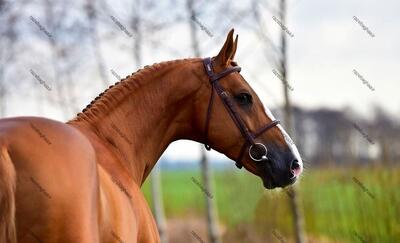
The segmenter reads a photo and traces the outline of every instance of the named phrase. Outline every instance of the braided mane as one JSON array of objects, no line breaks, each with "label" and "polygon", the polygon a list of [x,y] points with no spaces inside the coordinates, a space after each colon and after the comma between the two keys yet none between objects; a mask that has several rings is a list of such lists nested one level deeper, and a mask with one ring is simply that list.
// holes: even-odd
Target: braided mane
[{"label": "braided mane", "polygon": [[156,63],[150,66],[146,66],[127,76],[123,79],[110,86],[93,100],[74,118],[70,121],[79,121],[84,120],[88,121],[93,120],[100,114],[103,114],[122,101],[130,93],[135,89],[141,86],[144,82],[149,80],[145,78],[151,74],[167,66],[191,60],[198,59],[196,58],[191,58],[189,59],[181,59]]}]

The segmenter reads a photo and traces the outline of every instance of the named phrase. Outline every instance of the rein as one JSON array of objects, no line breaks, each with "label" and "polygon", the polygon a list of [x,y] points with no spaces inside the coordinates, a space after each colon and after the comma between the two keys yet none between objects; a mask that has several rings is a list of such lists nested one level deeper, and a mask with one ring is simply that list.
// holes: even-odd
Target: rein
[{"label": "rein", "polygon": [[246,148],[250,148],[248,150],[249,157],[254,161],[268,160],[267,155],[267,149],[264,144],[255,142],[255,139],[281,122],[279,120],[275,120],[256,131],[257,132],[252,133],[241,118],[232,100],[229,95],[219,83],[219,80],[233,72],[240,72],[241,68],[238,66],[229,67],[219,73],[214,73],[212,65],[212,60],[209,56],[208,58],[203,59],[203,64],[209,79],[211,86],[211,94],[208,106],[205,127],[205,149],[210,150],[211,148],[208,143],[208,139],[209,127],[214,99],[214,90],[221,99],[230,116],[241,133],[245,141],[241,148],[238,158],[236,160],[236,165],[240,170],[243,166],[241,162],[243,158]]}]

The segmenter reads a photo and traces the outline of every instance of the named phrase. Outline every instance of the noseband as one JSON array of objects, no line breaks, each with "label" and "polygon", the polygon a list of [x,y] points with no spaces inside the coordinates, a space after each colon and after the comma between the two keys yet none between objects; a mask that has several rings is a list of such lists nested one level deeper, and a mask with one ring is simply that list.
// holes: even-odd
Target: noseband
[{"label": "noseband", "polygon": [[[281,122],[279,120],[275,120],[268,124],[262,127],[253,133],[249,130],[244,122],[241,118],[232,100],[229,95],[219,83],[218,80],[234,72],[240,72],[241,68],[238,66],[229,67],[219,73],[214,73],[212,65],[212,60],[210,57],[203,59],[204,67],[209,78],[209,81],[211,85],[211,94],[207,111],[207,114],[205,126],[205,141],[204,143],[207,150],[211,149],[208,143],[208,135],[209,125],[211,117],[211,113],[213,105],[214,97],[214,89],[218,95],[221,99],[225,107],[229,114],[241,133],[245,141],[236,160],[236,165],[239,169],[243,167],[241,162],[243,158],[246,148],[250,148],[248,150],[249,157],[256,162],[268,159],[267,158],[267,149],[265,145],[261,143],[256,143],[255,139],[267,131],[275,126]],[[261,153],[262,153],[261,157],[256,157],[255,153]]]}]

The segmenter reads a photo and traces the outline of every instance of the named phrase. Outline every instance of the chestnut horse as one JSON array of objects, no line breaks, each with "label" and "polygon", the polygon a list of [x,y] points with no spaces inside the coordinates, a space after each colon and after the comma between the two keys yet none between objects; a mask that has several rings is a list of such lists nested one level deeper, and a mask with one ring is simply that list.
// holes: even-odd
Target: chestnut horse
[{"label": "chestnut horse", "polygon": [[38,117],[23,117],[0,119],[0,242],[43,242],[47,243],[56,242],[159,242],[158,231],[150,210],[140,188],[159,158],[171,142],[181,139],[188,139],[204,143],[244,166],[247,170],[261,178],[266,188],[283,187],[295,182],[302,170],[302,162],[296,148],[280,125],[264,107],[254,91],[239,73],[240,69],[233,60],[238,43],[231,30],[219,54],[211,59],[196,58],[164,62],[145,67],[106,90],[72,120],[65,123]]}]

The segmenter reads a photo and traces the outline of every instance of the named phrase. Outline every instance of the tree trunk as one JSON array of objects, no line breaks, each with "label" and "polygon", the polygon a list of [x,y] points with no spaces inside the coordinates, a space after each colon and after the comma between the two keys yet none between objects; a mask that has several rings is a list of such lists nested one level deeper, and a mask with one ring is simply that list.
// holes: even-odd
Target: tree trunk
[{"label": "tree trunk", "polygon": [[4,118],[4,117],[6,114],[6,94],[7,94],[6,90],[6,86],[4,83],[4,66],[1,66],[0,69],[0,118]]},{"label": "tree trunk", "polygon": [[[285,128],[295,141],[294,133],[293,120],[289,94],[287,74],[287,70],[286,35],[287,34],[282,28],[281,35],[281,72],[283,80],[283,88],[285,101],[284,110],[284,116]],[[304,221],[297,190],[295,185],[289,188],[290,192],[290,196],[289,199],[292,212],[296,238],[296,243],[305,243],[306,241],[304,231]],[[280,19],[284,27],[285,26],[286,10],[286,0],[281,0],[280,5]]]},{"label": "tree trunk", "polygon": [[[168,238],[166,229],[165,216],[163,204],[162,193],[160,181],[160,176],[161,172],[160,168],[156,165],[153,169],[150,175],[151,177],[151,192],[152,196],[153,212],[156,222],[160,238],[161,243],[168,243],[167,237]],[[140,0],[136,0],[134,5],[133,14],[131,21],[131,25],[134,32],[134,43],[133,54],[134,60],[138,68],[142,66],[142,35],[140,10],[141,2]]]},{"label": "tree trunk", "polygon": [[[203,145],[200,145],[201,157],[201,169],[204,187],[205,187],[205,191],[204,195],[206,204],[207,216],[207,225],[209,241],[212,243],[221,243],[220,237],[219,228],[218,229],[217,210],[214,201],[211,195],[213,195],[213,189],[211,183],[212,175],[209,166],[209,161],[207,157],[206,151]],[[197,16],[193,6],[194,2],[193,0],[187,0],[187,11],[189,15],[189,22],[190,30],[192,45],[193,52],[196,57],[201,57],[201,52],[199,47],[199,43],[195,24],[192,18]]]},{"label": "tree trunk", "polygon": [[134,32],[134,39],[133,37],[134,43],[134,47],[133,51],[134,59],[138,68],[142,66],[142,35],[143,35],[142,31],[142,27],[141,14],[140,16],[141,10],[141,0],[136,0],[134,5],[133,14],[131,22],[131,25]]},{"label": "tree trunk", "polygon": [[206,201],[207,217],[207,223],[208,229],[209,239],[211,243],[221,243],[220,236],[218,227],[217,216],[217,210],[214,203],[213,196],[213,192],[211,184],[211,180],[212,176],[209,166],[209,162],[207,157],[205,148],[202,145],[201,152],[201,162],[202,176],[205,189],[204,197]]},{"label": "tree trunk", "polygon": [[108,76],[106,70],[104,62],[104,59],[101,52],[100,45],[100,41],[98,37],[97,28],[97,15],[96,11],[95,0],[87,0],[86,11],[89,23],[89,35],[97,65],[99,74],[104,87],[106,88],[109,84],[108,80]]},{"label": "tree trunk", "polygon": [[51,33],[51,37],[52,38],[48,37],[49,44],[51,48],[51,64],[53,71],[53,83],[52,87],[56,93],[56,100],[63,115],[64,119],[68,119],[73,112],[70,111],[69,103],[68,105],[67,101],[67,97],[65,89],[65,85],[62,83],[61,70],[60,65],[62,56],[61,58],[59,47],[56,42],[57,36],[56,32],[58,27],[61,27],[56,22],[54,14],[54,3],[49,0],[44,0],[45,8],[45,18],[46,26],[48,26]]},{"label": "tree trunk", "polygon": [[158,229],[160,237],[160,242],[163,243],[168,243],[167,236],[165,220],[165,215],[163,205],[163,200],[161,188],[160,177],[160,169],[159,165],[156,165],[153,169],[151,173],[151,189],[154,213]]}]

